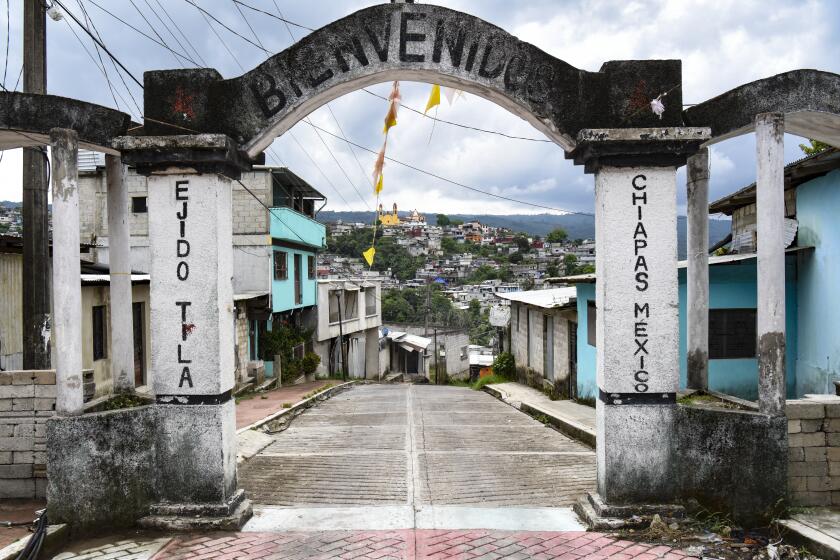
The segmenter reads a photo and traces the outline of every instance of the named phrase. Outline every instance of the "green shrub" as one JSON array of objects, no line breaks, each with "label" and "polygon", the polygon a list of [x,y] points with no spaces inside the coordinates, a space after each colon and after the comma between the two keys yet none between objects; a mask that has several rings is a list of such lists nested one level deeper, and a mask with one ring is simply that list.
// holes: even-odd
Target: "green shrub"
[{"label": "green shrub", "polygon": [[314,374],[320,364],[321,360],[317,354],[313,352],[307,352],[301,360],[301,366],[304,374],[309,375]]},{"label": "green shrub", "polygon": [[511,353],[501,353],[495,358],[491,368],[493,372],[494,376],[498,376],[510,380],[514,378],[516,373],[516,369],[514,357]]}]

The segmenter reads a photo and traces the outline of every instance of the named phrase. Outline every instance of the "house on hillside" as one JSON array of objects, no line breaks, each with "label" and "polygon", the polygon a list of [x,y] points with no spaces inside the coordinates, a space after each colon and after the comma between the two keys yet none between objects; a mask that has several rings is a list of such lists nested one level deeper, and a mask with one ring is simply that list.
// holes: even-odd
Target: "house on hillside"
[{"label": "house on hillside", "polygon": [[[787,220],[785,283],[786,291],[786,378],[788,399],[811,393],[835,393],[834,382],[840,381],[840,330],[836,327],[840,312],[840,293],[837,289],[840,278],[840,222],[840,150],[831,149],[785,166],[785,215]],[[710,204],[709,214],[722,213],[732,217],[731,234],[717,246],[709,260],[710,304],[709,329],[709,389],[751,400],[757,399],[758,371],[756,341],[756,317],[757,291],[755,246],[762,241],[756,238],[755,183]],[[562,282],[575,282],[577,290],[577,316],[578,391],[583,396],[596,396],[595,301],[595,274],[556,279]],[[686,387],[686,262],[679,262],[680,364],[680,388]]]},{"label": "house on hillside", "polygon": [[549,289],[514,292],[498,292],[496,296],[510,305],[510,320],[507,339],[503,341],[503,351],[513,354],[517,367],[521,372],[534,374],[546,388],[551,388],[566,396],[575,397],[577,389],[575,339],[577,331],[576,290],[573,286]]}]

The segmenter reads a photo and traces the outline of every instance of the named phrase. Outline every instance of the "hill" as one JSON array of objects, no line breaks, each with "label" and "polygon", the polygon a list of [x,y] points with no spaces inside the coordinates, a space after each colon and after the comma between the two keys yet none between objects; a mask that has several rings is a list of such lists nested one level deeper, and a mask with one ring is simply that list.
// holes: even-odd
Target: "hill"
[{"label": "hill", "polygon": [[[449,214],[449,218],[465,221],[477,220],[484,224],[496,227],[503,227],[533,235],[545,236],[549,232],[558,227],[563,228],[571,239],[591,239],[595,237],[594,216],[569,214],[563,215],[548,214],[528,215],[490,215],[468,214]],[[372,222],[372,212],[345,212],[323,211],[318,214],[318,220],[325,223],[335,222],[339,220],[346,222]],[[730,233],[730,220],[709,219],[709,232],[710,244],[716,243]],[[681,215],[678,219],[678,254],[680,259],[685,258],[686,228],[686,218]],[[436,215],[427,214],[428,223],[436,224]],[[401,217],[408,216],[407,212],[398,212]]]}]

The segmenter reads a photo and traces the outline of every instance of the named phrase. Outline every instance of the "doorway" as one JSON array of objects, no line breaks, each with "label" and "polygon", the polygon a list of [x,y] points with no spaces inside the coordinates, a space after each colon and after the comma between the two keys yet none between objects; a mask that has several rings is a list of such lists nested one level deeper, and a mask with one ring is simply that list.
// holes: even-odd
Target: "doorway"
[{"label": "doorway", "polygon": [[132,306],[133,332],[134,372],[134,381],[135,387],[146,385],[145,351],[144,338],[145,331],[144,326],[145,322],[144,317],[144,302],[135,302]]}]

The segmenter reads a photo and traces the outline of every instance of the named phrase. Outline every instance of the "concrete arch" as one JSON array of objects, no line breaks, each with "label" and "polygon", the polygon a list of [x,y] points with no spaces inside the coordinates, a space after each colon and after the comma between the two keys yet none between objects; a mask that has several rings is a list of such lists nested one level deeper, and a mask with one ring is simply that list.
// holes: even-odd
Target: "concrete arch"
[{"label": "concrete arch", "polygon": [[785,131],[840,147],[840,75],[811,69],[801,69],[750,82],[690,108],[683,112],[685,125],[711,127],[713,138],[706,144],[711,144],[754,131],[756,114],[771,112],[785,113]]},{"label": "concrete arch", "polygon": [[50,143],[50,130],[54,128],[73,129],[79,134],[79,147],[116,155],[120,153],[110,145],[113,138],[125,134],[131,122],[129,115],[113,109],[78,100],[51,95],[34,94],[15,92],[0,92],[0,149],[6,149],[46,145]]},{"label": "concrete arch", "polygon": [[[341,95],[372,84],[396,80],[424,81],[461,89],[494,102],[531,123],[566,150],[574,149],[576,134],[583,128],[613,128],[681,125],[681,62],[676,60],[607,62],[598,73],[580,70],[474,16],[427,4],[385,4],[363,9],[314,32],[241,77],[223,81],[215,70],[179,70],[146,73],[146,114],[177,127],[147,122],[147,134],[183,134],[177,126],[201,132],[218,132],[230,135],[253,159],[277,137],[314,110]],[[648,109],[649,100],[666,91],[670,92],[665,113],[660,120]]]}]

